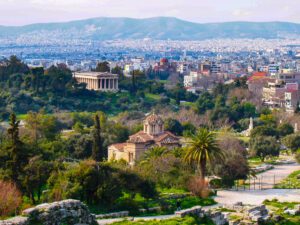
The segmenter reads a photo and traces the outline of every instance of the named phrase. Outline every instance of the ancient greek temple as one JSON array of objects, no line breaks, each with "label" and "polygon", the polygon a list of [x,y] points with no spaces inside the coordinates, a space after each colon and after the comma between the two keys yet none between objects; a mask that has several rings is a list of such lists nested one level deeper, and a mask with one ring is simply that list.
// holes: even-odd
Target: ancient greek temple
[{"label": "ancient greek temple", "polygon": [[75,74],[74,72],[74,77],[77,81],[79,83],[86,83],[87,85],[87,89],[91,90],[100,91],[118,91],[118,76],[119,75],[106,72],[76,72]]}]

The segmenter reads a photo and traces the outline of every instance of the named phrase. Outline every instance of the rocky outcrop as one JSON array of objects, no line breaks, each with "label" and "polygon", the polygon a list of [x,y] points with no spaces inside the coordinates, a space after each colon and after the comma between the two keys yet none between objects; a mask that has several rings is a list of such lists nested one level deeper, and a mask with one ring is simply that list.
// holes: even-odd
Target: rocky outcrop
[{"label": "rocky outcrop", "polygon": [[188,215],[193,215],[197,216],[201,218],[205,217],[205,216],[209,218],[217,225],[224,225],[228,223],[228,221],[224,213],[218,211],[204,210],[201,206],[197,206],[195,207],[191,207],[193,208],[177,211],[176,210],[175,215],[182,217],[184,217]]},{"label": "rocky outcrop", "polygon": [[88,225],[96,225],[97,223],[94,215],[91,214],[87,206],[81,202],[77,200],[65,200],[60,202],[48,203],[42,204],[30,209],[24,210],[21,217],[16,217],[9,220],[4,221],[0,222],[0,225],[29,225],[33,224],[54,225],[62,225],[60,224],[74,225],[78,224],[83,225],[83,224]]},{"label": "rocky outcrop", "polygon": [[270,216],[268,214],[268,210],[267,210],[265,205],[259,205],[261,206],[256,206],[251,208],[248,210],[248,214],[250,218],[251,221],[257,222],[261,222],[269,220]]},{"label": "rocky outcrop", "polygon": [[296,205],[294,209],[287,209],[283,212],[285,213],[288,214],[295,216],[293,215],[300,215],[300,205]]}]

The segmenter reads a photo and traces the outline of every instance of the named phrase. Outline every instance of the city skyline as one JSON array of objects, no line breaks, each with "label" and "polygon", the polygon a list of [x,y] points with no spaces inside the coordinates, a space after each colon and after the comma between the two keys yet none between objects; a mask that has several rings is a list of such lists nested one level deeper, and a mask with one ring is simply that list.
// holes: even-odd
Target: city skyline
[{"label": "city skyline", "polygon": [[207,0],[202,1],[188,0],[166,0],[162,2],[157,0],[137,2],[133,0],[66,0],[43,0],[30,0],[25,2],[20,0],[0,0],[0,25],[13,26],[17,26],[35,23],[62,22],[67,21],[84,19],[98,17],[118,17],[145,18],[161,16],[170,17],[174,17],[185,20],[200,23],[239,21],[267,22],[272,21],[284,21],[300,23],[300,16],[297,12],[300,4],[292,0],[286,0],[284,6],[280,0],[256,0],[246,1],[228,0],[224,6],[224,1],[220,0],[209,1]]}]

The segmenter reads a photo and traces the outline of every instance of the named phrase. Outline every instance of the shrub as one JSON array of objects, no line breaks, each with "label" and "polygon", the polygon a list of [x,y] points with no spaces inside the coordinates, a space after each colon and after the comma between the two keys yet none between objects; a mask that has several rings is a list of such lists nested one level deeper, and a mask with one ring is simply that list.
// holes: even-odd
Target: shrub
[{"label": "shrub", "polygon": [[208,182],[198,177],[192,177],[189,182],[188,185],[188,190],[195,196],[196,196],[200,197],[205,198],[209,196],[210,192],[208,188]]},{"label": "shrub", "polygon": [[19,207],[22,202],[22,197],[20,192],[17,188],[15,184],[8,182],[0,181],[0,216],[4,217],[5,216],[9,216],[15,212]]}]

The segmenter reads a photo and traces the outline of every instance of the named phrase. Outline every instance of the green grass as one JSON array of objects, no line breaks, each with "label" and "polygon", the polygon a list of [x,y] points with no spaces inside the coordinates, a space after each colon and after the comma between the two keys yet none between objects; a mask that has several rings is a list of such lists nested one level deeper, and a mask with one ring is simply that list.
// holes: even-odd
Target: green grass
[{"label": "green grass", "polygon": [[197,103],[191,102],[181,102],[181,104],[179,105],[184,106],[188,106],[192,108],[194,108],[196,104]]},{"label": "green grass", "polygon": [[161,96],[159,95],[148,93],[145,94],[146,99],[151,100],[157,101],[161,99]]},{"label": "green grass", "polygon": [[283,219],[282,221],[278,222],[271,222],[267,224],[270,225],[299,225],[300,223],[300,215],[293,216],[288,214],[285,214],[284,212],[286,208],[290,209],[294,209],[295,206],[300,204],[300,202],[279,202],[279,201],[275,199],[270,201],[268,200],[264,201],[264,204],[270,209],[277,215],[280,215]]},{"label": "green grass", "polygon": [[160,195],[175,194],[184,194],[189,193],[189,192],[183,189],[173,188],[158,188],[158,192],[162,194]]},{"label": "green grass", "polygon": [[269,159],[266,159],[263,163],[259,157],[250,157],[252,158],[248,158],[248,162],[250,167],[255,167],[259,166],[263,164],[270,164],[275,165],[276,163],[276,159],[277,161],[279,157],[273,157]]},{"label": "green grass", "polygon": [[27,118],[27,114],[18,114],[17,117],[18,120],[25,120]]},{"label": "green grass", "polygon": [[187,216],[183,218],[174,218],[166,220],[160,221],[159,220],[143,221],[144,220],[134,222],[132,221],[125,221],[113,223],[113,225],[158,225],[162,224],[167,225],[201,225],[211,225],[215,224],[211,221],[207,219],[203,219],[201,220],[197,218],[189,216]]},{"label": "green grass", "polygon": [[296,171],[290,174],[286,179],[282,180],[279,184],[275,185],[275,188],[284,189],[300,189],[300,179],[297,179],[298,175],[300,178],[300,170],[298,171]]}]

